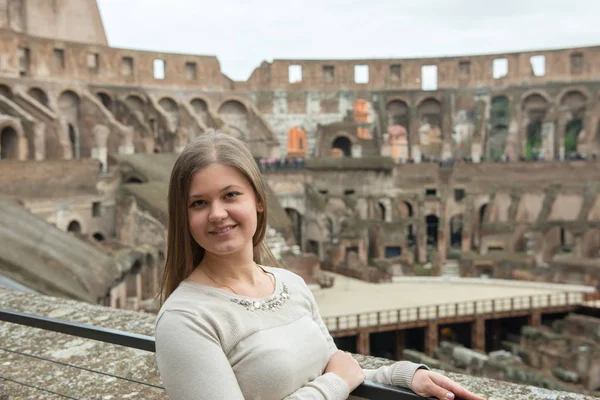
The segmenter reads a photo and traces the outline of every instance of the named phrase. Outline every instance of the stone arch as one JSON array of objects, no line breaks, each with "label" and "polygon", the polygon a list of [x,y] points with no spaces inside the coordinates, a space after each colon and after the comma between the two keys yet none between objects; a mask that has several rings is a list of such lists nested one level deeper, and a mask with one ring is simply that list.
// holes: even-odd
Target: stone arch
[{"label": "stone arch", "polygon": [[493,97],[491,102],[489,122],[490,126],[490,132],[486,140],[486,159],[496,161],[500,160],[504,154],[509,132],[508,122],[510,118],[510,101],[507,95],[501,94]]},{"label": "stone arch", "polygon": [[17,130],[13,127],[9,125],[4,127],[0,132],[0,160],[4,160],[11,159],[15,160],[19,158],[19,136]]},{"label": "stone arch", "polygon": [[542,98],[545,102],[550,104],[552,101],[551,97],[544,91],[543,90],[535,89],[531,89],[533,90],[529,90],[522,94],[521,99],[520,98],[522,108],[528,98],[535,98],[538,96]]},{"label": "stone arch", "polygon": [[347,136],[343,135],[337,135],[333,141],[331,147],[331,154],[335,156],[351,157],[352,153],[352,142]]},{"label": "stone arch", "polygon": [[191,99],[190,104],[195,113],[197,114],[205,125],[208,125],[208,121],[209,109],[207,101],[205,99],[198,97],[194,97],[196,98]]},{"label": "stone arch", "polygon": [[79,119],[80,99],[77,93],[73,90],[67,89],[61,93],[58,99],[58,108],[62,116],[66,117],[70,122],[77,122]]},{"label": "stone arch", "polygon": [[569,110],[581,108],[586,106],[591,96],[587,89],[580,87],[570,87],[562,90],[556,98],[556,103],[559,107],[568,109]]},{"label": "stone arch", "polygon": [[1,95],[9,99],[11,99],[13,98],[13,94],[12,90],[9,86],[4,84],[0,84],[0,95]]},{"label": "stone arch", "polygon": [[395,99],[388,102],[386,106],[387,122],[387,131],[389,135],[389,139],[391,146],[391,151],[393,159],[408,158],[409,150],[411,142],[410,134],[409,130],[410,126],[410,110],[407,102],[399,99]]},{"label": "stone arch", "polygon": [[235,128],[241,132],[243,136],[247,136],[249,126],[248,109],[240,100],[230,99],[223,102],[218,109],[218,113],[223,121],[233,128]]},{"label": "stone arch", "polygon": [[132,111],[139,111],[143,112],[145,108],[146,103],[143,96],[139,94],[135,93],[131,93],[125,97],[125,102],[129,107]]},{"label": "stone arch", "polygon": [[419,102],[417,108],[417,116],[419,124],[419,129],[418,133],[422,154],[427,157],[433,157],[437,158],[441,155],[443,135],[442,128],[442,115],[441,102],[435,98],[431,97],[427,97]]},{"label": "stone arch", "polygon": [[27,92],[28,95],[36,100],[36,101],[44,106],[49,109],[51,108],[50,106],[49,99],[47,95],[41,88],[37,87],[31,87]]},{"label": "stone arch", "polygon": [[565,155],[568,156],[577,153],[577,146],[580,139],[579,136],[584,127],[585,110],[588,102],[588,98],[581,90],[575,89],[567,91],[561,96],[559,106],[561,111],[566,112],[568,121],[565,127],[563,142]]},{"label": "stone arch", "polygon": [[171,97],[165,96],[160,99],[158,103],[167,113],[176,113],[179,111],[179,107],[177,102],[173,99]]},{"label": "stone arch", "polygon": [[404,200],[406,201],[401,201],[399,205],[401,217],[404,218],[412,218],[414,215],[414,208],[411,202]]},{"label": "stone arch", "polygon": [[67,231],[69,232],[78,233],[82,233],[82,228],[80,223],[76,220],[71,220],[67,226]]},{"label": "stone arch", "polygon": [[307,136],[305,131],[301,128],[297,126],[293,126],[288,132],[287,137],[287,152],[288,156],[295,157],[305,157],[307,152]]},{"label": "stone arch", "polygon": [[301,213],[297,209],[293,208],[286,207],[284,209],[287,215],[291,220],[293,232],[295,240],[298,245],[302,246],[302,234],[303,218]]},{"label": "stone arch", "polygon": [[430,214],[425,217],[426,230],[427,238],[427,245],[437,247],[438,242],[438,238],[439,220],[438,215]]},{"label": "stone arch", "polygon": [[388,222],[392,222],[392,213],[391,200],[388,198],[380,198],[377,202],[377,214],[380,220],[383,221]]},{"label": "stone arch", "polygon": [[97,93],[96,91],[96,96],[100,101],[106,109],[112,112],[113,110],[113,106],[114,102],[112,96],[106,92],[102,91],[98,91]]},{"label": "stone arch", "polygon": [[550,102],[538,92],[534,92],[524,98],[521,105],[527,120],[525,143],[525,157],[528,159],[537,159],[540,155],[542,151],[542,125],[550,106]]}]

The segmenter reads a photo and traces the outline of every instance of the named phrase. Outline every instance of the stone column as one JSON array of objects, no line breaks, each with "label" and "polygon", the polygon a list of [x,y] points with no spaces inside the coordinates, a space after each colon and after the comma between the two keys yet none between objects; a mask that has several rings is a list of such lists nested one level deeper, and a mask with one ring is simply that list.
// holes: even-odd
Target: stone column
[{"label": "stone column", "polygon": [[565,137],[567,121],[564,115],[563,115],[558,119],[557,124],[557,129],[555,133],[555,139],[558,145],[558,154],[560,160],[565,160],[565,154],[564,137]]},{"label": "stone column", "polygon": [[480,351],[485,352],[486,348],[485,343],[485,320],[482,316],[477,316],[472,324],[471,337],[472,335],[472,349]]},{"label": "stone column", "polygon": [[437,321],[431,320],[428,325],[425,329],[425,353],[429,356],[433,356],[433,352],[438,346],[438,326]]},{"label": "stone column", "polygon": [[402,355],[403,351],[405,348],[405,331],[403,330],[397,330],[396,333],[396,360],[402,360]]},{"label": "stone column", "polygon": [[101,164],[101,172],[106,173],[108,169],[107,160],[107,143],[108,137],[111,133],[108,127],[104,125],[98,124],[92,128],[92,133],[94,138],[95,146],[91,148],[91,157],[97,159]]},{"label": "stone column", "polygon": [[418,242],[417,245],[418,257],[418,261],[421,263],[425,263],[427,260],[426,252],[427,250],[427,231],[426,226],[424,223],[417,233]]},{"label": "stone column", "polygon": [[408,134],[410,139],[409,157],[413,159],[415,163],[421,163],[421,153],[419,131],[419,125],[420,125],[417,112],[416,107],[412,106],[410,110],[410,117],[409,130]]},{"label": "stone column", "polygon": [[370,355],[370,335],[368,331],[363,330],[358,332],[357,339],[357,350],[358,354],[366,355],[366,356]]},{"label": "stone column", "polygon": [[530,315],[528,317],[528,325],[533,327],[537,327],[541,326],[541,312],[538,310],[532,310]]}]

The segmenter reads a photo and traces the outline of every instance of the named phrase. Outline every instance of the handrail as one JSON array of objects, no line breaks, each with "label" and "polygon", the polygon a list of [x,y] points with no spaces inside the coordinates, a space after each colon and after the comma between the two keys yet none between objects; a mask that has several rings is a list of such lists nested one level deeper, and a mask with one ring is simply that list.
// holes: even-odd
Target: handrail
[{"label": "handrail", "polygon": [[[155,352],[155,337],[137,334],[114,329],[100,327],[92,325],[70,322],[37,315],[12,311],[0,308],[0,321],[2,321],[70,335],[128,347],[151,352]],[[368,381],[363,382],[351,395],[374,400],[414,400],[421,397],[409,390]]]},{"label": "handrail", "polygon": [[526,311],[546,307],[571,306],[584,303],[585,292],[571,291],[573,292],[559,292],[546,294],[508,297],[492,299],[475,300],[452,303],[445,303],[392,309],[323,317],[324,323],[331,332],[347,329],[366,328],[371,328],[383,325],[399,324],[403,322],[426,322],[430,320],[437,320],[446,318],[491,315],[501,312]]}]

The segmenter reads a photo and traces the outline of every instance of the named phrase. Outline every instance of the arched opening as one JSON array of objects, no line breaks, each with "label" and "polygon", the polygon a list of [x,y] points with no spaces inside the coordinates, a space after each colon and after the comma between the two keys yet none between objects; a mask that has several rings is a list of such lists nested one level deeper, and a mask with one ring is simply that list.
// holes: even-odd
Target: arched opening
[{"label": "arched opening", "polygon": [[[549,105],[547,100],[541,94],[530,94],[523,102],[523,109],[528,122],[525,134],[525,158],[531,160],[537,160],[544,151],[551,152],[552,149],[549,149],[550,143],[543,144],[542,131],[542,127],[543,121],[546,116]],[[544,150],[544,144],[546,148]]]},{"label": "arched opening", "polygon": [[579,135],[583,128],[583,120],[585,113],[587,99],[585,95],[579,91],[573,90],[566,93],[561,99],[561,111],[566,112],[569,118],[569,121],[566,126],[563,141],[565,156],[569,158],[577,155],[578,151],[577,147]]},{"label": "arched opening", "polygon": [[437,247],[438,241],[438,228],[439,218],[432,214],[426,216],[426,223],[427,241],[427,245],[433,247]]},{"label": "arched opening", "polygon": [[98,232],[97,232],[93,234],[93,238],[97,241],[104,241],[105,239],[104,235],[102,233]]},{"label": "arched opening", "polygon": [[190,103],[190,104],[197,115],[198,115],[205,125],[207,125],[208,117],[208,107],[207,102],[202,99],[198,98],[194,98]]},{"label": "arched opening", "polygon": [[413,212],[413,208],[411,204],[409,202],[405,201],[404,200],[403,204],[405,208],[405,216],[410,218],[413,217],[414,213]]},{"label": "arched opening", "polygon": [[386,221],[386,209],[385,205],[381,202],[378,202],[379,214],[380,220],[385,221]]},{"label": "arched opening", "polygon": [[395,100],[388,103],[386,108],[387,116],[387,130],[391,147],[391,154],[394,159],[408,159],[410,151],[410,136],[408,130],[410,125],[409,108],[405,101]]},{"label": "arched opening", "polygon": [[97,92],[96,95],[106,109],[112,112],[112,105],[113,103],[111,97],[107,94],[103,92]]},{"label": "arched opening", "polygon": [[295,240],[298,245],[302,247],[302,217],[300,213],[296,209],[290,208],[285,208],[285,211],[292,223],[292,227]]},{"label": "arched opening", "polygon": [[244,134],[248,133],[248,112],[245,106],[240,102],[236,100],[228,100],[221,105],[218,110],[219,115],[223,121],[232,127],[235,128]]},{"label": "arched opening", "polygon": [[140,97],[136,95],[130,95],[126,98],[125,102],[129,108],[133,111],[139,111],[143,112],[145,105],[144,100]]},{"label": "arched opening", "polygon": [[351,155],[351,148],[352,146],[350,141],[347,137],[343,136],[338,136],[340,137],[336,137],[332,144],[332,155],[339,153],[339,154],[344,156],[345,157],[350,157]]},{"label": "arched opening", "polygon": [[79,222],[74,220],[69,223],[67,229],[68,232],[79,233],[81,233],[81,226]]},{"label": "arched opening", "polygon": [[463,215],[458,215],[451,218],[450,223],[450,246],[451,248],[460,250],[462,246],[463,221]]},{"label": "arched opening", "polygon": [[43,105],[47,108],[50,108],[48,96],[46,94],[42,89],[38,88],[30,88],[27,93],[27,94],[33,98],[38,102]]},{"label": "arched opening", "polygon": [[171,98],[167,97],[163,97],[159,102],[159,104],[166,112],[171,113],[178,112],[179,108],[177,102]]},{"label": "arched opening", "polygon": [[486,142],[486,159],[493,161],[497,161],[501,160],[505,152],[508,135],[508,124],[510,117],[510,105],[508,97],[504,96],[495,96],[492,100],[490,110],[490,123],[491,129]]},{"label": "arched opening", "polygon": [[17,133],[14,128],[10,127],[5,127],[0,133],[0,160],[14,159],[18,159],[18,137]]},{"label": "arched opening", "polygon": [[68,127],[69,139],[72,157],[72,159],[78,159],[80,154],[79,153],[78,139],[74,126],[70,123],[69,122]]},{"label": "arched opening", "polygon": [[430,158],[437,159],[441,156],[442,142],[443,138],[442,131],[442,119],[441,104],[437,99],[429,98],[420,103],[417,109],[417,114],[419,122],[419,139],[423,156]]}]

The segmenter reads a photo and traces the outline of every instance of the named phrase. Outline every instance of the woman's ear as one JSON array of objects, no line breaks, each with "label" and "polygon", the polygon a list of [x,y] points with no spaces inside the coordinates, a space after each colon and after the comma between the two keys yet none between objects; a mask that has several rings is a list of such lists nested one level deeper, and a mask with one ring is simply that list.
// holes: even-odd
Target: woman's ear
[{"label": "woman's ear", "polygon": [[263,207],[262,203],[258,202],[260,203],[257,203],[257,207],[256,208],[258,213],[262,213],[264,211],[264,207]]}]

